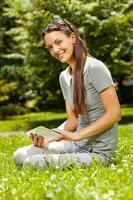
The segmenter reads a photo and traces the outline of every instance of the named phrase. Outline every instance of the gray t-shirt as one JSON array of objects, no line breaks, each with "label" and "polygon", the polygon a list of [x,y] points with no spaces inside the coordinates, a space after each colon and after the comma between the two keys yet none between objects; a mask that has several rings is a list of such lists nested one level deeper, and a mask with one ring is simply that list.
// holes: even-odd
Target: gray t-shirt
[{"label": "gray t-shirt", "polygon": [[[97,59],[92,57],[87,57],[84,68],[84,73],[83,71],[84,78],[84,82],[86,93],[86,97],[85,101],[87,109],[87,111],[85,115],[78,115],[78,125],[77,132],[86,127],[93,122],[94,122],[104,114],[104,109],[99,93],[110,86],[114,84],[110,73],[108,69],[105,65],[104,63]],[[109,129],[87,139],[82,140],[74,143],[79,147],[79,150],[90,152],[90,150],[94,152],[102,155],[106,157],[107,158],[114,157],[114,153],[117,147],[117,123],[110,127]],[[62,72],[61,73],[59,79],[64,99],[68,99],[70,106],[72,110],[74,109],[73,100],[73,79],[70,73],[70,67],[67,68],[67,69]]]}]

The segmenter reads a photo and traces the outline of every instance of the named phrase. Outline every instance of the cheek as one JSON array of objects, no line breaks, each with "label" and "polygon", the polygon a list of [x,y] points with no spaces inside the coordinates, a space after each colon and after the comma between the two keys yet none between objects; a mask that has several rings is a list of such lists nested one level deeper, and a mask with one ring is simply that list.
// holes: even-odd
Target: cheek
[{"label": "cheek", "polygon": [[49,50],[49,54],[53,57],[55,57],[55,55],[53,51],[54,50]]},{"label": "cheek", "polygon": [[72,56],[74,48],[72,44],[70,44],[69,48],[69,52]]},{"label": "cheek", "polygon": [[50,55],[54,57],[54,53],[51,51],[49,51]]},{"label": "cheek", "polygon": [[70,42],[69,41],[66,45],[66,49],[71,53],[73,52],[73,44]]}]

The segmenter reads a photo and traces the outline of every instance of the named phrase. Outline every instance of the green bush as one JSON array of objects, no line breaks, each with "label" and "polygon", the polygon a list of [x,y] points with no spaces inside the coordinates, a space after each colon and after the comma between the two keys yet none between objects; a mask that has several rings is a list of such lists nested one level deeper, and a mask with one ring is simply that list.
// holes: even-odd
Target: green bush
[{"label": "green bush", "polygon": [[28,113],[26,112],[30,112],[30,109],[24,107],[17,104],[14,104],[10,103],[10,104],[2,106],[1,105],[0,114],[1,119],[2,118],[6,118],[8,116],[18,115]]}]

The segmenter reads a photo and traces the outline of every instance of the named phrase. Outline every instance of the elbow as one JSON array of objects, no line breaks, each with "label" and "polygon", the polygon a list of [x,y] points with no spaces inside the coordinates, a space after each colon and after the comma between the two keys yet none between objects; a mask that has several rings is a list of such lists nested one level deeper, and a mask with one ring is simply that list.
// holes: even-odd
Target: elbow
[{"label": "elbow", "polygon": [[119,122],[121,119],[121,112],[117,114],[116,118],[116,122]]},{"label": "elbow", "polygon": [[68,118],[67,121],[67,125],[70,126],[73,131],[75,131],[77,128],[78,124],[78,120],[75,118]]},{"label": "elbow", "polygon": [[121,119],[121,110],[119,109],[112,109],[114,110],[110,110],[108,113],[110,117],[108,118],[110,118],[110,122],[113,124],[119,122]]},{"label": "elbow", "polygon": [[120,121],[121,119],[121,110],[117,110],[119,111],[115,112],[114,119],[115,124],[116,123]]}]

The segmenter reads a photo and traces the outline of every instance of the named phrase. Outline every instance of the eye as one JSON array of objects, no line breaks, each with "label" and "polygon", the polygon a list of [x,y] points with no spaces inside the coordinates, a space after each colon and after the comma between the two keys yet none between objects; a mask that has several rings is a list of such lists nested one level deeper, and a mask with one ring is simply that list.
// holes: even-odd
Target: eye
[{"label": "eye", "polygon": [[48,48],[49,50],[50,51],[54,48],[51,46]]},{"label": "eye", "polygon": [[47,46],[46,48],[50,51],[51,51],[53,47],[51,46]]},{"label": "eye", "polygon": [[54,43],[59,44],[63,41],[61,40],[55,40],[57,41]]}]

